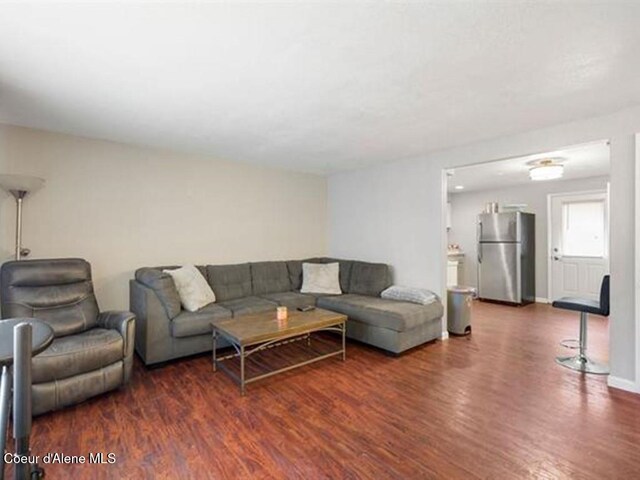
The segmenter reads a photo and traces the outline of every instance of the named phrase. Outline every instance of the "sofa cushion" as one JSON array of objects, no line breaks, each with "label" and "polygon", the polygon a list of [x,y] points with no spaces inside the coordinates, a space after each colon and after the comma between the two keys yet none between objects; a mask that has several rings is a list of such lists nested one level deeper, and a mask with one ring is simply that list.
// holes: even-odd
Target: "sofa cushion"
[{"label": "sofa cushion", "polygon": [[352,267],[348,292],[355,294],[366,295],[378,297],[382,291],[391,286],[391,277],[388,265],[379,263],[371,263],[354,261]]},{"label": "sofa cushion", "polygon": [[233,317],[237,317],[243,315],[248,315],[268,312],[271,311],[275,311],[277,304],[264,298],[254,297],[249,297],[241,298],[218,303],[219,305],[233,312]]},{"label": "sofa cushion", "polygon": [[212,303],[195,312],[191,312],[185,311],[174,318],[171,322],[171,336],[179,338],[205,334],[211,333],[211,322],[215,320],[228,319],[232,317],[231,311],[219,305]]},{"label": "sofa cushion", "polygon": [[163,306],[170,320],[181,313],[181,301],[173,279],[167,274],[158,269],[145,267],[138,269],[135,273],[135,279],[145,286],[153,290]]},{"label": "sofa cushion", "polygon": [[441,303],[436,301],[428,305],[420,305],[412,303],[383,299],[364,295],[352,294],[347,295],[320,297],[317,301],[317,305],[322,308],[345,314],[351,319],[364,323],[400,332],[412,329],[424,323],[436,320],[442,317],[444,311]]},{"label": "sofa cushion", "polygon": [[50,346],[32,359],[32,380],[34,384],[59,380],[102,368],[124,359],[124,339],[117,330],[95,328],[78,334],[55,338]]},{"label": "sofa cushion", "polygon": [[216,296],[218,302],[248,297],[252,295],[252,286],[250,264],[245,262],[244,264],[226,265],[211,265],[207,266],[207,270],[208,280]]},{"label": "sofa cushion", "polygon": [[269,262],[259,262],[250,264],[251,272],[253,295],[261,295],[273,293],[287,292],[291,290],[291,284],[287,267],[287,263],[283,261],[271,261]]},{"label": "sofa cushion", "polygon": [[295,309],[308,306],[315,306],[316,302],[316,297],[313,295],[305,294],[294,292],[282,292],[280,293],[274,293],[262,295],[261,297],[282,306],[285,306],[291,309]]},{"label": "sofa cushion", "polygon": [[303,261],[299,260],[286,261],[290,282],[292,290],[298,290],[301,288],[302,280],[302,262]]}]

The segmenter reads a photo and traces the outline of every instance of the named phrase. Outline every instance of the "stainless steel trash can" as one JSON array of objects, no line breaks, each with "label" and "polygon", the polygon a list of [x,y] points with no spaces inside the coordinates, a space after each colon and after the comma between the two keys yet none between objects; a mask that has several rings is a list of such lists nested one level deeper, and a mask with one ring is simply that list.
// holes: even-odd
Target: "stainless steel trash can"
[{"label": "stainless steel trash can", "polygon": [[471,333],[471,304],[476,295],[476,290],[471,287],[453,286],[448,289],[447,298],[447,314],[448,330],[451,334],[458,335],[467,335]]}]

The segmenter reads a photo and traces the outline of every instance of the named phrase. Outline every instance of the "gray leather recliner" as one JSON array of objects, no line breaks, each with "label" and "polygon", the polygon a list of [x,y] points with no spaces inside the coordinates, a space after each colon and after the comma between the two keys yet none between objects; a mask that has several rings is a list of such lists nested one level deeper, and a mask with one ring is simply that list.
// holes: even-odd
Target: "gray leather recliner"
[{"label": "gray leather recliner", "polygon": [[12,261],[3,264],[0,274],[2,318],[31,317],[40,319],[48,323],[54,330],[54,340],[46,350],[32,359],[32,394],[34,415],[62,408],[124,385],[130,378],[133,360],[135,327],[135,315],[130,312],[110,311],[100,312],[93,288],[90,263],[82,259],[40,260]]}]

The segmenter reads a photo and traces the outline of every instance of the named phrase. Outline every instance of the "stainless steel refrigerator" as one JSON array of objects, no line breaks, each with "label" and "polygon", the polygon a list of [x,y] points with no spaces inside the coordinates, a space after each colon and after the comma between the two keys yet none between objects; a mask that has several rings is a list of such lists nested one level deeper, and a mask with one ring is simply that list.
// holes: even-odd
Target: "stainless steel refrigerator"
[{"label": "stainless steel refrigerator", "polygon": [[477,228],[478,242],[477,248],[478,262],[478,295],[480,299],[504,302],[514,304],[527,304],[535,301],[535,215],[530,213],[515,212],[505,213],[484,213],[479,215]]}]

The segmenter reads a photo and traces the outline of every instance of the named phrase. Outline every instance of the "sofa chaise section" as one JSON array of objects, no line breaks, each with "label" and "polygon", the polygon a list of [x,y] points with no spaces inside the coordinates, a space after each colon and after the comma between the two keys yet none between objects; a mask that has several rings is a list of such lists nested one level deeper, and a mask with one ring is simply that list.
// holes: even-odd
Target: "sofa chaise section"
[{"label": "sofa chaise section", "polygon": [[347,336],[351,338],[397,354],[419,345],[439,338],[441,331],[441,320],[443,313],[443,307],[439,301],[424,305],[380,298],[382,291],[391,286],[391,271],[387,264],[352,261],[349,270],[348,287],[343,289],[345,295],[318,297],[317,306],[348,315],[347,328]]},{"label": "sofa chaise section", "polygon": [[339,296],[322,297],[318,299],[318,307],[342,313],[348,316],[347,329],[347,336],[365,343],[376,346],[394,353],[400,353],[406,350],[439,337],[441,332],[441,320],[443,313],[443,308],[441,302],[434,302],[428,305],[422,305],[394,300],[389,300],[376,297],[356,294],[348,294]]}]

